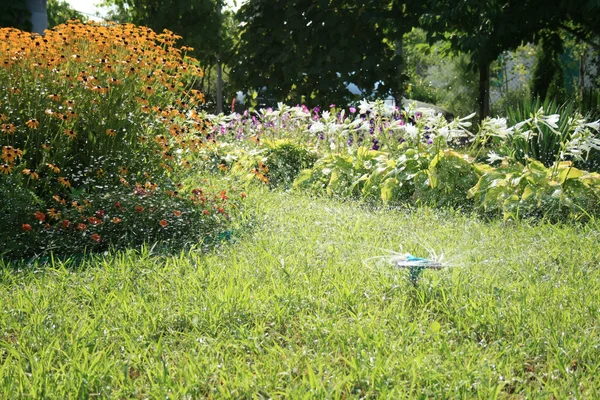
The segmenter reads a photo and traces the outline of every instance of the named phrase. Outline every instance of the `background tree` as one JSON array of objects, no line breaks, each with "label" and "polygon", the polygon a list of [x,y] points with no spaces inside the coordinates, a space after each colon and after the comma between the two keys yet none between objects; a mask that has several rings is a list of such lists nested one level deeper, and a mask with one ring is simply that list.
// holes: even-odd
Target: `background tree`
[{"label": "background tree", "polygon": [[79,20],[83,22],[87,21],[87,17],[81,13],[73,9],[67,2],[60,0],[47,0],[48,20],[48,28],[50,29],[69,20]]},{"label": "background tree", "polygon": [[554,31],[541,38],[536,57],[536,62],[534,68],[532,83],[532,91],[534,96],[539,97],[543,100],[548,97],[555,100],[562,102],[566,94],[564,80],[564,74],[562,66],[560,62],[560,56],[564,50],[559,34]]},{"label": "background tree", "polygon": [[288,1],[253,0],[246,3],[237,14],[241,27],[240,37],[231,71],[236,87],[245,91],[256,91],[272,101],[286,101],[293,104],[304,103],[313,106],[334,103],[343,104],[355,99],[347,87],[349,83],[355,84],[364,94],[359,97],[384,96],[401,92],[397,67],[401,62],[401,55],[395,54],[389,22],[391,3],[383,1],[365,2],[358,1],[326,0],[314,1],[310,0]]},{"label": "background tree", "polygon": [[562,0],[494,0],[484,2],[477,0],[468,0],[457,2],[450,0],[429,0],[428,11],[421,19],[422,26],[428,30],[430,41],[448,39],[454,51],[471,53],[472,67],[479,71],[479,93],[478,98],[480,119],[489,115],[489,66],[503,51],[514,49],[524,42],[536,42],[542,30],[555,31],[562,29],[568,30],[591,43],[590,36],[600,33],[600,3],[596,0],[583,0],[566,2]]},{"label": "background tree", "polygon": [[0,1],[0,27],[12,27],[30,32],[32,28],[30,17],[31,19],[31,13],[28,8],[26,0],[12,0],[8,1]]}]

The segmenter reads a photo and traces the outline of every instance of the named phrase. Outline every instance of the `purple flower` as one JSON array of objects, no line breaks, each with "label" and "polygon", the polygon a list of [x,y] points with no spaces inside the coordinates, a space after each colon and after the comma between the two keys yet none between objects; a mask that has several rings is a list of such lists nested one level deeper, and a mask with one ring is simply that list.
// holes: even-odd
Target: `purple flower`
[{"label": "purple flower", "polygon": [[318,114],[321,110],[319,106],[315,106],[313,109],[313,112],[316,114]]},{"label": "purple flower", "polygon": [[429,145],[433,144],[433,140],[432,139],[428,139],[427,144]]},{"label": "purple flower", "polygon": [[337,106],[334,104],[330,104],[329,108],[330,106],[330,108],[334,108]]},{"label": "purple flower", "polygon": [[356,114],[356,108],[352,106],[349,108],[350,113],[354,114],[355,112]]},{"label": "purple flower", "polygon": [[379,143],[376,139],[373,139],[372,142],[373,144],[371,148],[373,150],[378,150],[380,148]]}]

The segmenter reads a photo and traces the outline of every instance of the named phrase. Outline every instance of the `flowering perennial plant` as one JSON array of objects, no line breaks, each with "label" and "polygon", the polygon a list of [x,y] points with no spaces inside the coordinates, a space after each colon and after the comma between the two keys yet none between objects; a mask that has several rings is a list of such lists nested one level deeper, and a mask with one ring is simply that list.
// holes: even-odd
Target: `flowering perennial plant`
[{"label": "flowering perennial plant", "polygon": [[228,222],[231,203],[226,198],[212,193],[207,184],[184,179],[189,170],[191,156],[204,145],[208,124],[193,108],[204,100],[202,94],[193,89],[194,82],[202,73],[196,60],[186,55],[187,48],[174,46],[178,36],[168,31],[157,33],[148,28],[125,24],[83,24],[73,21],[48,31],[42,36],[7,28],[0,29],[0,210],[5,216],[0,232],[2,252],[8,255],[36,254],[68,247],[73,252],[152,240],[193,241],[215,234]]}]

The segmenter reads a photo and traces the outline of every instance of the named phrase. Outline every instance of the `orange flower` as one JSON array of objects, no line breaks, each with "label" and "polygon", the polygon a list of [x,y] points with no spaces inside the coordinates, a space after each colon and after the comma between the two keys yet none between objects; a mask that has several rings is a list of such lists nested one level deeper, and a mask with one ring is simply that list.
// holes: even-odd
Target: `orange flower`
[{"label": "orange flower", "polygon": [[55,201],[59,203],[64,205],[66,204],[66,200],[61,198],[60,196],[56,195],[54,195],[53,198]]},{"label": "orange flower", "polygon": [[247,196],[248,195],[244,192],[243,192],[240,194],[242,198],[246,198]]},{"label": "orange flower", "polygon": [[59,177],[58,180],[59,183],[63,186],[67,188],[71,187],[71,184],[69,180],[63,177]]},{"label": "orange flower", "polygon": [[181,212],[178,210],[174,210],[174,214],[176,217],[180,217],[181,216]]},{"label": "orange flower", "polygon": [[71,226],[71,222],[70,221],[65,219],[65,220],[62,221],[62,227],[65,229],[69,228]]},{"label": "orange flower", "polygon": [[136,205],[135,208],[136,212],[141,213],[145,210],[144,209],[142,206],[138,205]]},{"label": "orange flower", "polygon": [[53,219],[59,219],[60,215],[60,212],[55,209],[56,208],[51,208],[47,210],[47,212],[48,216]]},{"label": "orange flower", "polygon": [[10,165],[6,164],[1,164],[0,167],[0,172],[1,174],[5,174],[7,175],[12,172],[12,168]]},{"label": "orange flower", "polygon": [[21,230],[26,231],[30,231],[32,230],[32,226],[29,224],[23,224],[22,223]]},{"label": "orange flower", "polygon": [[38,221],[42,222],[44,221],[46,217],[44,213],[40,211],[36,211],[34,214],[34,216]]},{"label": "orange flower", "polygon": [[168,224],[168,223],[165,219],[161,219],[159,223],[161,227],[165,228]]},{"label": "orange flower", "polygon": [[39,122],[37,119],[31,119],[27,121],[26,120],[26,125],[31,129],[37,129],[40,123]]},{"label": "orange flower", "polygon": [[204,215],[208,215],[211,213],[206,209],[204,209],[203,212]]},{"label": "orange flower", "polygon": [[73,139],[77,136],[76,132],[70,129],[65,129],[64,132],[65,135],[72,139]]},{"label": "orange flower", "polygon": [[91,239],[95,241],[97,243],[99,243],[101,241],[101,237],[96,233],[95,233],[91,235]]},{"label": "orange flower", "polygon": [[117,133],[117,131],[113,129],[106,129],[106,134],[111,137],[114,137]]},{"label": "orange flower", "polygon": [[84,223],[80,223],[77,225],[77,229],[80,231],[84,231],[88,228],[87,227]]},{"label": "orange flower", "polygon": [[56,165],[48,163],[49,164],[46,164],[48,168],[52,170],[55,173],[60,173],[60,168]]},{"label": "orange flower", "polygon": [[6,134],[13,133],[16,131],[16,127],[12,124],[3,124],[0,128],[1,131]]},{"label": "orange flower", "polygon": [[118,218],[119,217],[115,217],[112,219],[112,223],[117,224],[122,222],[122,219]]},{"label": "orange flower", "polygon": [[224,191],[220,191],[220,194],[221,200],[227,200],[228,198],[227,194],[226,196],[226,191],[222,190]]},{"label": "orange flower", "polygon": [[25,168],[22,172],[23,174],[29,176],[34,179],[38,179],[39,177],[39,175],[35,172],[30,170],[30,169]]},{"label": "orange flower", "polygon": [[43,144],[41,145],[42,149],[49,151],[52,148],[47,144]]}]

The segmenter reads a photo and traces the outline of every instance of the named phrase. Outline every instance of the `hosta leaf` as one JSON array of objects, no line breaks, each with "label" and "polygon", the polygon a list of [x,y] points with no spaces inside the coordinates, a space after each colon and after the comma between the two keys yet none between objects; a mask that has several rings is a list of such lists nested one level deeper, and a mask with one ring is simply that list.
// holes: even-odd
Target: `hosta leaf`
[{"label": "hosta leaf", "polygon": [[294,185],[294,187],[298,187],[302,185],[303,183],[311,180],[313,176],[313,171],[310,169],[306,169],[301,171],[295,180]]},{"label": "hosta leaf", "polygon": [[381,188],[381,198],[384,203],[387,203],[393,199],[394,188],[398,186],[399,182],[396,178],[388,178],[383,184]]},{"label": "hosta leaf", "polygon": [[534,188],[530,185],[527,185],[524,190],[523,194],[522,194],[521,198],[523,201],[528,199],[530,197],[536,193]]},{"label": "hosta leaf", "polygon": [[573,167],[569,167],[561,171],[559,175],[559,182],[562,184],[569,179],[575,179],[580,177],[584,175],[584,172],[578,169]]}]

